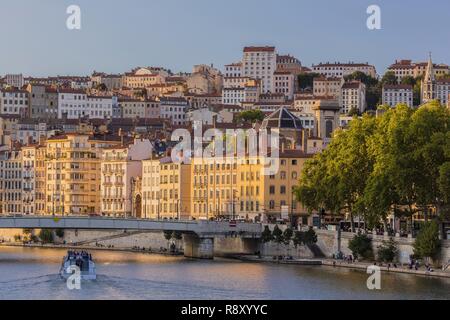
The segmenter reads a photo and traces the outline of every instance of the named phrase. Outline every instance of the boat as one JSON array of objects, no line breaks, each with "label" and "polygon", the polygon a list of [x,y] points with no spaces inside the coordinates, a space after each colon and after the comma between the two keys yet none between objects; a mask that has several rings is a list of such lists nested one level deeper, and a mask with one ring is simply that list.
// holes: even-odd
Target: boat
[{"label": "boat", "polygon": [[81,280],[96,280],[96,267],[91,254],[86,251],[75,251],[69,250],[66,256],[64,256],[60,270],[60,274],[62,278],[67,279],[71,276],[75,274],[76,268],[71,266],[79,267],[80,272]]}]

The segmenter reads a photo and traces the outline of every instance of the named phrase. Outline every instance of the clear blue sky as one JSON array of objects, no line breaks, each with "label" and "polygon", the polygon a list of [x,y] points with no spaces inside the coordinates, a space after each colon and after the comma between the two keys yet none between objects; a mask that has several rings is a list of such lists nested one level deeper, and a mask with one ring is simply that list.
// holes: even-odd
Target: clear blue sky
[{"label": "clear blue sky", "polygon": [[[360,61],[375,64],[379,73],[397,58],[407,58],[418,60],[425,60],[429,51],[433,52],[434,61],[450,63],[450,0],[317,0],[311,1],[293,0],[100,0],[0,0],[0,29],[2,33],[0,52],[0,74],[11,73],[39,76],[63,74],[90,74],[93,70],[109,72],[124,72],[135,66],[142,65],[166,66],[174,71],[190,71],[194,64],[213,63],[222,68],[224,64],[240,60],[244,45],[276,45],[279,53],[290,53],[299,58],[306,66],[323,61]],[[66,8],[71,4],[80,5],[82,13],[82,31],[71,31],[66,28]],[[382,30],[371,31],[366,28],[366,8],[371,4],[378,4],[382,11]]]}]

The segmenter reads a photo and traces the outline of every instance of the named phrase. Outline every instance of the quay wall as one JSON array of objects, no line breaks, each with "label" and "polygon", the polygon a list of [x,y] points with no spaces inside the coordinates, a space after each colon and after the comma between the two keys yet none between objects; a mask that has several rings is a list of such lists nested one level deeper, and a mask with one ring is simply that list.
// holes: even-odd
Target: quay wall
[{"label": "quay wall", "polygon": [[[356,234],[349,232],[342,232],[339,240],[337,231],[320,230],[316,230],[318,240],[317,244],[327,258],[331,258],[338,250],[339,246],[342,253],[346,255],[352,254],[349,248],[349,242]],[[413,253],[413,247],[415,239],[402,237],[393,237],[393,239],[396,243],[398,251],[397,260],[401,263],[409,263],[409,258]],[[450,261],[450,240],[441,240],[441,253],[439,259],[441,263],[446,263]],[[377,254],[378,248],[384,240],[389,240],[389,236],[372,236],[372,247],[375,257]]]}]

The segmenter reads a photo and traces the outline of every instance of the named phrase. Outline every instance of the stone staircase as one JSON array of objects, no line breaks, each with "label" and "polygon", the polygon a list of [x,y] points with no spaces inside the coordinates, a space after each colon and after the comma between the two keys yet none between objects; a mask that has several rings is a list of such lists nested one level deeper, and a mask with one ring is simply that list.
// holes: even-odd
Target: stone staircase
[{"label": "stone staircase", "polygon": [[116,239],[120,238],[127,237],[139,234],[148,233],[148,231],[134,231],[130,232],[125,232],[118,234],[101,237],[82,241],[73,243],[74,246],[83,246],[91,244],[98,242]]}]

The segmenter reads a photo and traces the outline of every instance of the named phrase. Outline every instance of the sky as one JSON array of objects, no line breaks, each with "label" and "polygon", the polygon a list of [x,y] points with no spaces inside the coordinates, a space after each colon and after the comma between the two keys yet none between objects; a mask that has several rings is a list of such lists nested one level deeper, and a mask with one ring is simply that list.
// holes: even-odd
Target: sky
[{"label": "sky", "polygon": [[[241,60],[243,47],[253,45],[275,45],[279,54],[292,54],[306,66],[321,62],[342,61],[369,62],[377,67],[378,73],[384,73],[385,69],[398,58],[426,61],[429,52],[433,52],[433,62],[450,64],[450,0],[312,0],[102,0],[0,0],[0,29],[2,33],[0,49],[0,76],[9,73],[22,73],[27,76],[88,75],[94,70],[112,73],[123,73],[137,66],[163,66],[175,71],[190,72],[195,64],[213,64],[222,69],[222,65]],[[66,10],[69,5],[78,5],[81,10],[81,30],[69,30],[66,26],[67,15]],[[369,30],[366,25],[368,5],[377,4],[381,10],[381,30]]]}]

